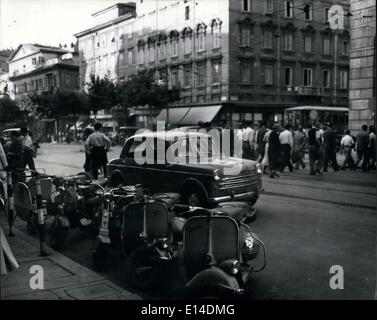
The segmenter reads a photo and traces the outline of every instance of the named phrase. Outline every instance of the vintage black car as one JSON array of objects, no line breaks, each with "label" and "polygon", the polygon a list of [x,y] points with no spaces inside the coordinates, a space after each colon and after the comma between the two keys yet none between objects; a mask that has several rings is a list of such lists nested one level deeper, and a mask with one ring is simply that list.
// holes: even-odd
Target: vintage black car
[{"label": "vintage black car", "polygon": [[131,185],[141,184],[152,193],[171,192],[179,192],[183,203],[195,206],[204,206],[213,207],[218,203],[237,200],[246,201],[253,204],[257,201],[262,185],[262,171],[260,165],[254,161],[230,157],[220,154],[220,148],[217,142],[205,133],[191,132],[168,131],[166,132],[151,132],[134,135],[127,140],[118,159],[111,160],[108,165],[108,177],[111,185],[116,186],[123,184]]}]

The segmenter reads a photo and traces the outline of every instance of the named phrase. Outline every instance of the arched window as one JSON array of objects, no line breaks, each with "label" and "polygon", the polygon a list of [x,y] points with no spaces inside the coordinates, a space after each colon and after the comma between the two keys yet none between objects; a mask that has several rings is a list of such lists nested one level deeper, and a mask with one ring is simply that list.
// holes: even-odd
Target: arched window
[{"label": "arched window", "polygon": [[215,48],[219,48],[221,45],[221,27],[222,21],[218,19],[214,19],[211,24],[212,42],[212,47]]},{"label": "arched window", "polygon": [[171,57],[175,57],[178,56],[178,47],[179,35],[178,31],[174,30],[169,33],[170,43],[171,48],[170,53]]},{"label": "arched window", "polygon": [[184,54],[188,54],[191,53],[192,49],[192,29],[188,27],[187,27],[183,29],[182,34],[184,41]]},{"label": "arched window", "polygon": [[167,37],[164,33],[160,33],[158,37],[158,41],[157,45],[158,47],[158,55],[159,59],[165,59],[166,57],[166,49]]},{"label": "arched window", "polygon": [[204,51],[205,49],[205,43],[206,29],[206,25],[203,23],[199,23],[201,24],[198,24],[196,29],[197,39],[197,51]]}]

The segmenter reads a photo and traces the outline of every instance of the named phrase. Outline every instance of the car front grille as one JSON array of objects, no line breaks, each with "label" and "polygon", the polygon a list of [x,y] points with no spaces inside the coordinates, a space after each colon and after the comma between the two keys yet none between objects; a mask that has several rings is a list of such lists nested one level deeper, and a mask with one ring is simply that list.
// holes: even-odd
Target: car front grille
[{"label": "car front grille", "polygon": [[220,190],[227,190],[231,189],[248,188],[258,185],[258,178],[256,173],[249,172],[247,173],[241,174],[237,176],[228,176],[222,179],[221,180],[219,184]]}]

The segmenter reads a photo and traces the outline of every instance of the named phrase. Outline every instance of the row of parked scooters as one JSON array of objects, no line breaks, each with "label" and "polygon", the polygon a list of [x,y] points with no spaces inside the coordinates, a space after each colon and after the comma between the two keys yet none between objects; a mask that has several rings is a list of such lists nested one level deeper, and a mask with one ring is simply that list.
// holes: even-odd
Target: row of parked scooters
[{"label": "row of parked scooters", "polygon": [[61,177],[32,172],[25,182],[18,182],[14,187],[14,208],[17,216],[26,221],[29,233],[36,233],[41,222],[40,212],[43,212],[45,220],[52,219],[47,231],[47,244],[56,250],[63,248],[71,228],[79,228],[90,233],[93,237],[92,252],[93,266],[100,271],[105,271],[109,262],[109,250],[124,250],[127,256],[124,273],[126,282],[131,286],[143,290],[147,290],[157,286],[163,272],[170,265],[182,254],[184,267],[188,281],[185,287],[185,293],[190,296],[200,297],[238,295],[245,293],[252,273],[263,270],[266,265],[266,258],[264,244],[251,230],[247,223],[250,216],[255,216],[252,208],[249,204],[241,202],[228,202],[211,209],[190,206],[180,203],[179,193],[169,193],[150,195],[141,185],[112,187],[105,184],[94,183],[89,175],[82,173],[75,176]]}]

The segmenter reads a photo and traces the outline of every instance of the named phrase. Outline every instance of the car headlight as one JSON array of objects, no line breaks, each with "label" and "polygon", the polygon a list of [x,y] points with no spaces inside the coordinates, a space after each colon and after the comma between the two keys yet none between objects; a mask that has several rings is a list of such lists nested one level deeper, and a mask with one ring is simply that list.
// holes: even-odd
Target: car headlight
[{"label": "car headlight", "polygon": [[240,268],[240,263],[237,261],[236,260],[233,264],[233,265],[230,270],[230,272],[232,275],[236,275],[239,272]]},{"label": "car headlight", "polygon": [[261,164],[259,163],[257,163],[256,166],[256,170],[257,174],[262,174],[263,172],[263,168]]},{"label": "car headlight", "polygon": [[220,174],[220,170],[219,169],[215,169],[214,172],[214,179],[217,181],[221,180]]},{"label": "car headlight", "polygon": [[241,267],[239,260],[229,259],[224,261],[219,264],[219,267],[226,272],[232,275],[235,275],[240,271]]}]

